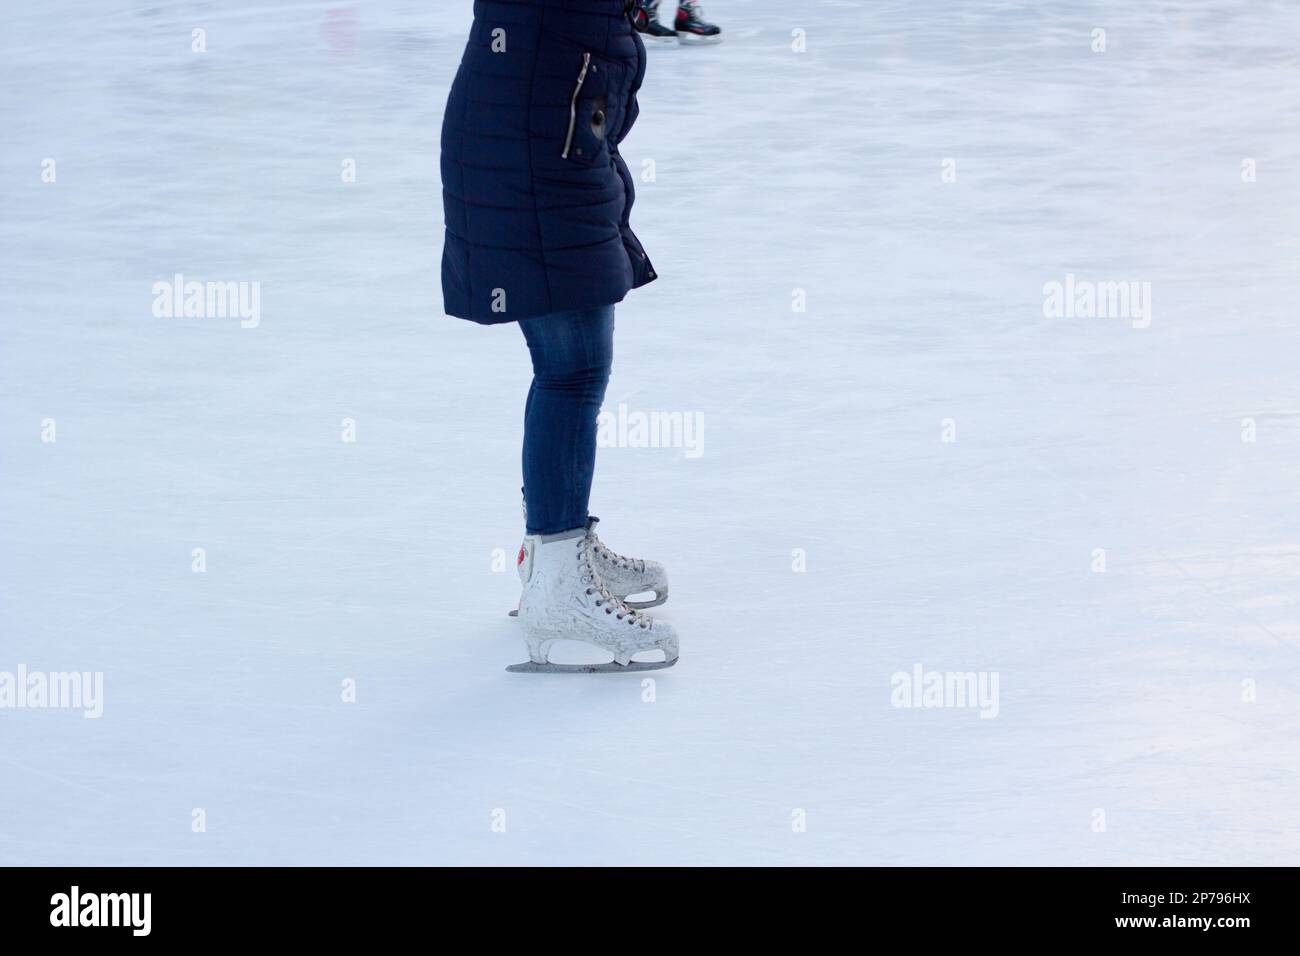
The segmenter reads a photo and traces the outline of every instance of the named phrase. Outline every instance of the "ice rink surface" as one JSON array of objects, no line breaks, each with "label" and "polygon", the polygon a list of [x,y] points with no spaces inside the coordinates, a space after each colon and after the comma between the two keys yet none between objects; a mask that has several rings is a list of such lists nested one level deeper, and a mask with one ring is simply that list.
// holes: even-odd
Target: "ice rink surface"
[{"label": "ice rink surface", "polygon": [[[682,412],[705,424],[700,448],[603,448],[592,506],[610,547],[667,563],[683,656],[675,669],[638,676],[516,676],[503,668],[527,656],[507,611],[517,600],[518,454],[529,359],[516,327],[480,328],[441,314],[438,140],[443,105],[469,27],[470,2],[43,2],[5,5],[0,42],[0,671],[103,672],[102,718],[67,709],[0,709],[0,863],[1283,864],[1300,858],[1300,14],[1292,0],[1068,3],[714,0],[705,10],[727,33],[721,47],[651,49],[640,122],[622,149],[640,184],[633,221],[662,278],[621,305],[609,410]],[[152,284],[187,279],[260,283],[260,320],[154,317]],[[997,677],[996,717],[971,707],[899,708],[894,675],[917,668]],[[1045,316],[1045,285],[1076,281],[1150,283],[1147,318]]]}]

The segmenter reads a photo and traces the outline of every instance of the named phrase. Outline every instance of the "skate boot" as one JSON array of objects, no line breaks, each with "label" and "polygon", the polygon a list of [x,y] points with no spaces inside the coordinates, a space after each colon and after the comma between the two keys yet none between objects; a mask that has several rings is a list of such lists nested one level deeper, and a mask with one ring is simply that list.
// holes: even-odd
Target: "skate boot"
[{"label": "skate boot", "polygon": [[[665,568],[657,562],[624,557],[608,549],[595,533],[594,525],[599,519],[592,516],[589,520],[596,566],[608,590],[635,611],[663,605],[668,598],[668,582]],[[630,601],[627,597],[652,591],[654,595],[652,600]]]},{"label": "skate boot", "polygon": [[698,0],[680,0],[676,17],[675,26],[677,37],[682,44],[708,44],[719,43],[722,39],[720,27],[703,20],[703,13]]},{"label": "skate boot", "polygon": [[673,43],[678,39],[676,31],[663,25],[658,18],[660,0],[638,0],[636,8],[633,12],[632,23],[646,42]]},{"label": "skate boot", "polygon": [[[506,668],[514,672],[628,672],[669,667],[677,662],[679,639],[671,626],[633,609],[609,592],[597,568],[596,543],[591,521],[586,528],[554,535],[528,535],[524,540],[519,573],[525,584],[519,612],[530,661]],[[575,640],[593,644],[613,653],[612,663],[581,665],[550,664],[547,654],[552,644],[560,640]],[[641,662],[632,660],[635,653],[658,650],[664,656],[662,661]]]},{"label": "skate boot", "polygon": [[[594,551],[597,569],[611,594],[635,610],[642,610],[663,605],[668,598],[668,582],[665,568],[657,562],[641,559],[626,558],[608,549],[595,534],[593,526],[591,531],[595,545]],[[521,547],[517,561],[521,584],[525,584],[524,575],[525,548]],[[627,601],[629,595],[638,595],[653,591],[652,600]],[[589,528],[598,522],[599,518],[589,517]],[[524,520],[527,521],[526,501],[522,506]],[[508,616],[518,617],[517,607]]]}]

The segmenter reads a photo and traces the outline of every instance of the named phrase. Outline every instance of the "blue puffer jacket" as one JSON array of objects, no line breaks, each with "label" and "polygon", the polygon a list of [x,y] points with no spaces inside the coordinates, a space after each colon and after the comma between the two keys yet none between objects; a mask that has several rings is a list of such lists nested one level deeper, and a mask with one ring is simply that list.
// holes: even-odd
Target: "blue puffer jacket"
[{"label": "blue puffer jacket", "polygon": [[446,313],[485,324],[519,320],[554,312],[598,307],[622,301],[628,291],[652,281],[656,274],[628,223],[634,196],[633,180],[617,149],[637,117],[636,95],[645,74],[645,47],[627,17],[632,0],[476,0],[474,26],[447,104],[442,133],[441,167],[446,228],[442,277]]}]

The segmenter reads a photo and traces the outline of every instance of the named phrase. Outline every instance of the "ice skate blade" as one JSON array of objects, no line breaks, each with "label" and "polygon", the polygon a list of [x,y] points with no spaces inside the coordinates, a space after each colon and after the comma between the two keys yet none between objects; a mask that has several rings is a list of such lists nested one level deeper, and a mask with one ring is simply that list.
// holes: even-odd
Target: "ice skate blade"
[{"label": "ice skate blade", "polygon": [[599,664],[567,664],[539,663],[530,661],[508,666],[506,671],[516,673],[628,673],[668,668],[676,664],[677,657],[670,661],[632,662],[627,665],[620,665],[614,662]]},{"label": "ice skate blade", "polygon": [[676,45],[678,42],[678,38],[676,35],[659,37],[641,34],[643,42],[647,44],[664,45]]},{"label": "ice skate blade", "polygon": [[652,600],[644,601],[638,601],[624,600],[624,603],[630,608],[636,610],[642,610],[660,606],[664,604],[668,598],[668,591],[666,587],[662,592],[655,592],[655,596]]},{"label": "ice skate blade", "polygon": [[685,32],[678,32],[678,42],[682,45],[712,45],[722,43],[722,35],[708,36],[702,36]]},{"label": "ice skate blade", "polygon": [[[634,610],[645,610],[663,605],[668,600],[668,593],[666,589],[663,593],[658,593],[653,600],[645,601],[625,601],[624,603],[630,608]],[[509,611],[508,616],[514,618],[519,618],[519,611],[517,608]]]}]

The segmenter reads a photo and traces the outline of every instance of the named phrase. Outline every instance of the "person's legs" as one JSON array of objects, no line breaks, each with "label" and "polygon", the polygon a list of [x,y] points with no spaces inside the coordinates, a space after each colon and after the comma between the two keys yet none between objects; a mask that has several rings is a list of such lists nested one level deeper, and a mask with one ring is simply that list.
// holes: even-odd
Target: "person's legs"
[{"label": "person's legs", "polygon": [[597,420],[612,367],[614,306],[595,309],[560,313],[523,320],[519,323],[530,350],[534,373],[526,405],[522,462],[528,534],[553,534],[585,526],[596,454]]}]

